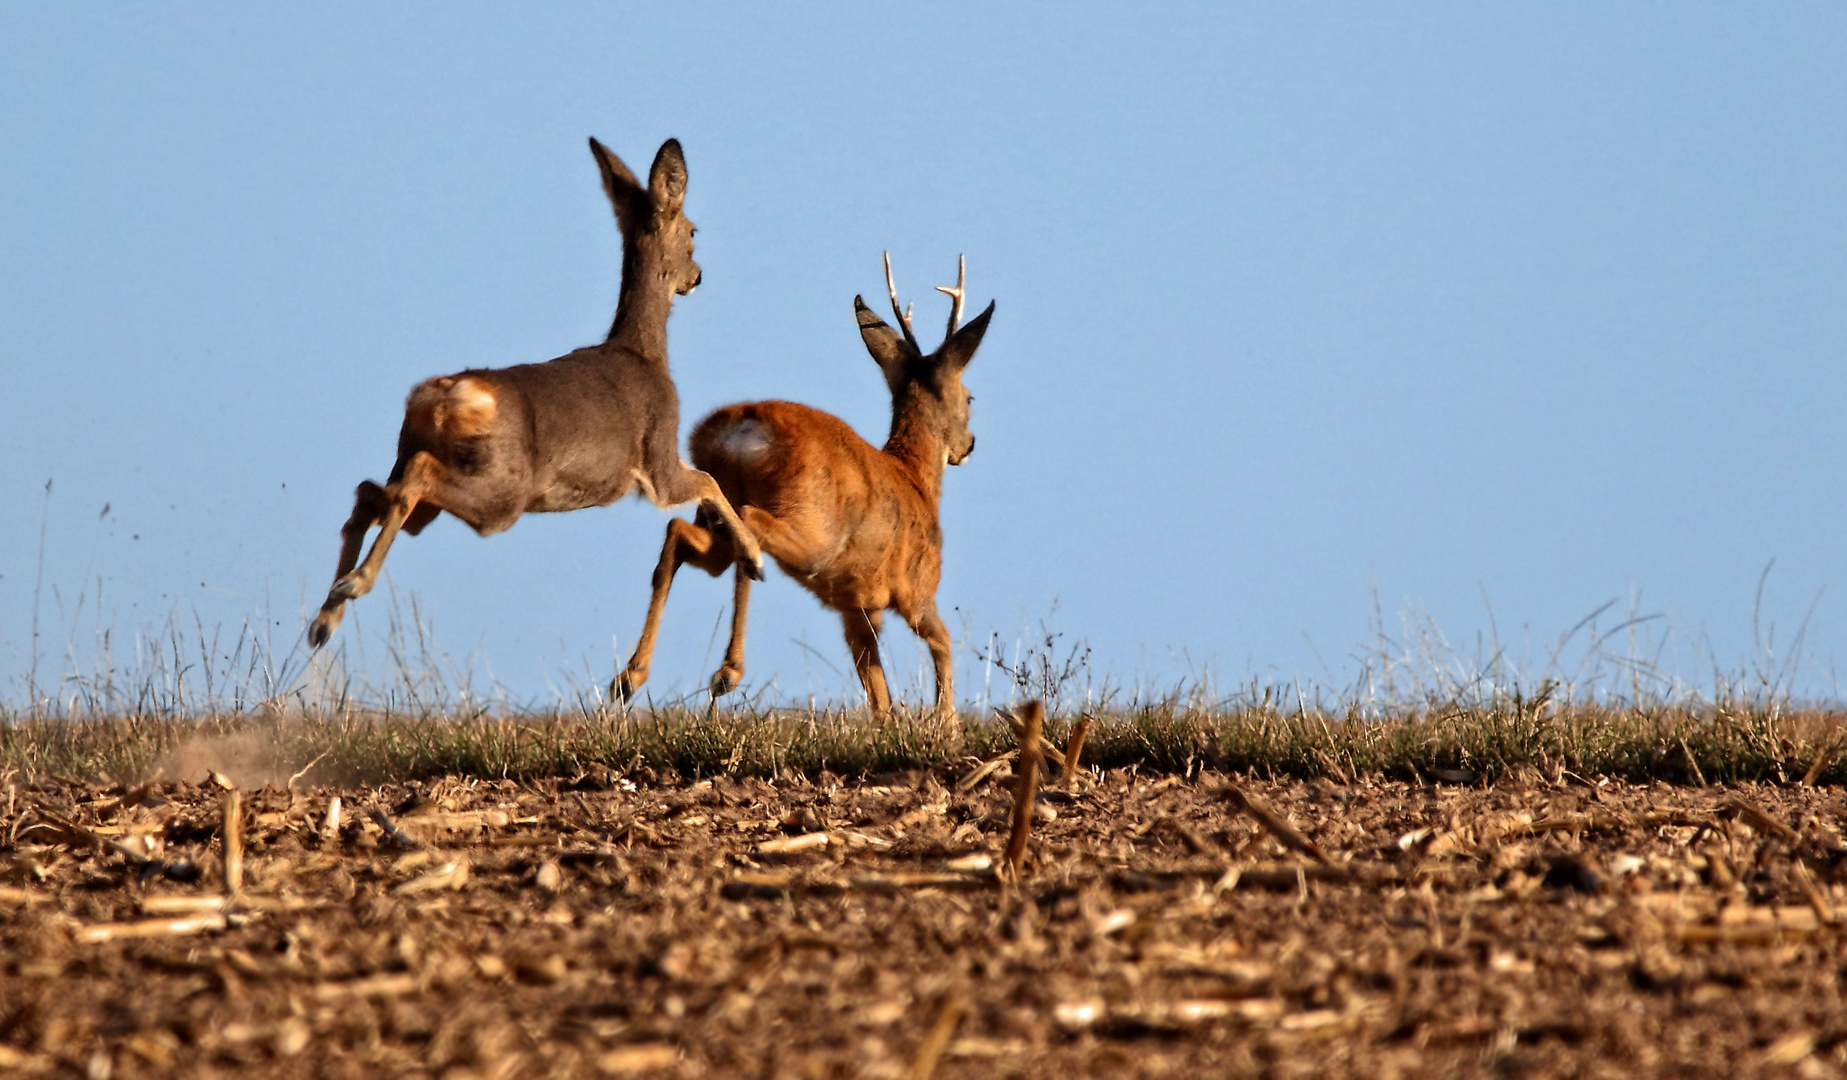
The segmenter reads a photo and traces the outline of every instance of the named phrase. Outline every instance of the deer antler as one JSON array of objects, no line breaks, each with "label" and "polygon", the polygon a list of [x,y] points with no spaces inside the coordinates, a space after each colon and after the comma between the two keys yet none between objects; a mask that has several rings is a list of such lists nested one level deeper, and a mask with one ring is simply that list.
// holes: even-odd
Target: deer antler
[{"label": "deer antler", "polygon": [[945,336],[954,334],[958,328],[962,317],[964,304],[965,266],[965,257],[958,255],[958,278],[955,287],[937,286],[936,290],[950,296],[954,302]]},{"label": "deer antler", "polygon": [[922,352],[913,331],[911,315],[911,310],[901,310],[890,265],[889,252],[883,252],[884,267],[892,308],[907,342],[917,351]]}]

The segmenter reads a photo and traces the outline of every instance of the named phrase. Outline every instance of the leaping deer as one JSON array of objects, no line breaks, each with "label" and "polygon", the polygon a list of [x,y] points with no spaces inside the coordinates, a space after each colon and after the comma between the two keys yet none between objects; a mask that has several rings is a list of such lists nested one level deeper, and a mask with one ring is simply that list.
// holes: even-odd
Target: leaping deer
[{"label": "leaping deer", "polygon": [[[783,570],[840,614],[853,663],[875,713],[889,712],[891,699],[877,649],[883,611],[890,607],[928,644],[934,662],[937,717],[948,721],[954,714],[952,642],[935,604],[941,569],[940,492],[945,465],[962,463],[975,447],[968,425],[971,397],[960,379],[989,326],[994,304],[962,327],[966,263],[960,262],[956,287],[937,286],[953,300],[945,341],[933,353],[923,354],[913,331],[909,309],[901,309],[887,254],[884,271],[899,336],[856,295],[855,312],[863,342],[885,376],[894,402],[890,434],[883,449],[875,448],[839,418],[790,401],[768,401],[728,406],[703,419],[690,437],[693,463],[713,476],[746,525]],[[627,699],[646,681],[660,619],[673,577],[687,562],[716,576],[737,558],[727,533],[714,530],[710,508],[702,505],[694,521],[670,520],[644,628],[633,656],[611,689]],[[723,664],[710,680],[713,695],[728,693],[740,682],[751,578],[741,571],[736,577],[733,628]]]},{"label": "leaping deer", "polygon": [[[346,603],[372,590],[391,544],[400,531],[414,535],[445,510],[486,536],[509,528],[523,513],[565,511],[608,504],[636,489],[662,508],[698,499],[701,513],[721,524],[743,577],[761,577],[761,551],[712,477],[687,465],[678,452],[679,404],[668,365],[666,326],[674,297],[691,293],[703,276],[693,257],[695,228],[682,212],[688,174],[679,142],[670,138],[659,149],[644,188],[620,159],[593,138],[589,140],[623,240],[622,277],[616,314],[606,341],[546,362],[489,370],[470,370],[425,381],[410,392],[395,462],[385,486],[368,480],[358,485],[353,513],[342,529],[342,547],[334,583],[307,636],[316,649],[333,636]],[[362,564],[358,554],[372,525],[381,529]]]}]

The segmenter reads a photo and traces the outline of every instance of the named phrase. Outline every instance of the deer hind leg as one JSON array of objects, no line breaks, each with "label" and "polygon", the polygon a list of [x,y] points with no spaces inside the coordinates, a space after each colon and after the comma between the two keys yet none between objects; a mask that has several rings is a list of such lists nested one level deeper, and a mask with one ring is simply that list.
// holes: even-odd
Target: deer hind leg
[{"label": "deer hind leg", "polygon": [[752,579],[739,564],[734,571],[734,607],[731,633],[722,667],[711,677],[710,692],[714,698],[730,693],[740,684],[744,671],[744,646]]},{"label": "deer hind leg", "polygon": [[611,694],[627,701],[647,679],[660,622],[673,578],[682,564],[690,563],[716,576],[734,561],[730,542],[698,524],[676,518],[669,521],[660,558],[652,578],[652,595],[643,631],[629,662],[612,683]]},{"label": "deer hind leg", "polygon": [[[409,460],[399,481],[382,488],[361,486],[354,514],[343,530],[344,543],[341,564],[343,571],[336,579],[309,634],[310,643],[317,646],[325,642],[339,622],[341,605],[372,590],[392,542],[425,497],[442,484],[447,470],[430,454],[420,451]],[[351,568],[347,558],[355,556],[369,526],[376,521],[381,529],[364,561]]]},{"label": "deer hind leg", "polygon": [[[390,501],[385,489],[371,480],[361,482],[356,491],[354,511],[341,529],[342,545],[335,577],[336,584],[356,566],[367,532],[387,515]],[[330,638],[342,619],[345,600],[330,594],[307,633],[311,647],[318,648]]]},{"label": "deer hind leg", "polygon": [[888,687],[879,654],[879,632],[883,612],[871,609],[848,609],[841,614],[847,644],[856,670],[868,696],[868,702],[875,716],[882,717],[889,714],[891,705]]},{"label": "deer hind leg", "polygon": [[697,500],[707,515],[715,516],[732,540],[731,548],[735,562],[752,578],[762,581],[763,571],[761,549],[757,539],[743,523],[717,483],[708,473],[695,469],[676,459],[673,467],[679,471],[665,478],[656,477],[653,483],[665,506]]}]

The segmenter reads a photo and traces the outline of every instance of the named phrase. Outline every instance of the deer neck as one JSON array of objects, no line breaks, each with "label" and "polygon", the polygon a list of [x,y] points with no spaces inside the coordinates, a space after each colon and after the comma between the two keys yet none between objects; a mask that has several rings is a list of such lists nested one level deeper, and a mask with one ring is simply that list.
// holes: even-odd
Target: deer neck
[{"label": "deer neck", "polygon": [[944,440],[916,409],[905,408],[900,404],[894,411],[892,426],[884,452],[908,468],[924,493],[934,504],[940,496],[941,483],[947,459]]},{"label": "deer neck", "polygon": [[607,342],[648,358],[667,362],[667,324],[674,297],[674,292],[651,262],[631,249],[625,251],[622,278],[617,308]]}]

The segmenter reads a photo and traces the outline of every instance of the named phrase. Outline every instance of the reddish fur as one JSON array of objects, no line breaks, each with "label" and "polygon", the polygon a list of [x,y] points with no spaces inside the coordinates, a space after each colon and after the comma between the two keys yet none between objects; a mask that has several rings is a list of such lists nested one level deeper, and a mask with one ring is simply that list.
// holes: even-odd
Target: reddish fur
[{"label": "reddish fur", "polygon": [[[941,483],[912,462],[874,447],[837,416],[785,400],[733,405],[713,413],[698,426],[690,439],[693,465],[712,475],[734,508],[750,523],[747,508],[775,517],[786,531],[782,544],[765,544],[765,551],[825,605],[838,611],[892,609],[909,622],[917,616],[920,600],[933,603],[942,565],[936,500]],[[744,420],[756,421],[769,437],[769,451],[753,462],[733,453],[723,440],[725,430]]]},{"label": "reddish fur", "polygon": [[[875,448],[836,416],[799,404],[775,400],[729,406],[710,415],[692,432],[691,453],[695,466],[710,475],[751,533],[784,571],[839,613],[852,660],[874,711],[887,712],[891,701],[878,653],[877,635],[884,609],[895,610],[929,646],[935,668],[937,713],[946,719],[953,714],[952,642],[936,608],[942,541],[937,512],[944,466],[969,454],[975,442],[967,427],[969,398],[960,376],[985,333],[994,305],[960,330],[961,286],[958,282],[949,338],[933,354],[921,355],[906,318],[903,340],[855,298],[862,339],[885,374],[894,401],[891,433],[884,448]],[[626,698],[645,682],[670,583],[681,564],[690,563],[716,576],[733,562],[730,539],[702,511],[695,522],[670,522],[642,635],[615,687]],[[728,692],[740,681],[750,580],[739,574],[735,582],[734,624],[724,663],[711,682],[714,694]]]}]

